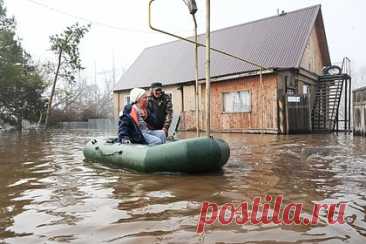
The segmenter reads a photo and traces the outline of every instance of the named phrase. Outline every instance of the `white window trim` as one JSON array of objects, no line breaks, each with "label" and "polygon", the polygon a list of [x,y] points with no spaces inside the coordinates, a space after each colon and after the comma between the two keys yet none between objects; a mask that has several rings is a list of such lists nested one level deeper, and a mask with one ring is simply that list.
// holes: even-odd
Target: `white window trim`
[{"label": "white window trim", "polygon": [[[224,92],[221,93],[222,109],[222,113],[227,114],[244,113],[251,113],[252,111],[252,92],[249,90],[238,90],[234,91],[230,91]],[[249,97],[249,102],[250,102],[249,106],[249,110],[247,111],[235,111],[229,112],[231,111],[225,111],[225,105],[224,96],[225,94],[236,93],[241,93],[239,92],[244,92],[248,93]]]}]

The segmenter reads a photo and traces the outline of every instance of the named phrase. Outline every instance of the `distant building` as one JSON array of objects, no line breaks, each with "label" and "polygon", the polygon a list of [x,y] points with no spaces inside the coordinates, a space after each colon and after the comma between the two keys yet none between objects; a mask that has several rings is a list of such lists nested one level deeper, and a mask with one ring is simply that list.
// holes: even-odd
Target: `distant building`
[{"label": "distant building", "polygon": [[[212,51],[211,56],[211,74],[212,78],[211,91],[211,125],[213,131],[226,132],[285,133],[308,132],[313,129],[315,116],[311,114],[317,100],[316,93],[323,67],[331,64],[327,41],[322,16],[321,5],[310,7],[247,23],[226,28],[212,32],[211,39],[212,47],[223,50],[262,65],[269,68],[263,75],[263,83],[260,82],[258,68]],[[123,75],[114,90],[114,116],[118,118],[118,113],[129,100],[129,90],[134,87],[148,88],[151,82],[162,81],[166,92],[171,94],[175,112],[180,112],[182,117],[181,128],[187,130],[195,128],[194,69],[194,45],[180,40],[146,48]],[[199,54],[199,68],[201,121],[200,126],[204,128],[205,84],[205,49],[200,47]],[[205,35],[199,35],[199,43],[205,43]]]},{"label": "distant building", "polygon": [[363,87],[353,91],[353,133],[356,135],[361,135],[366,136],[366,87]]}]

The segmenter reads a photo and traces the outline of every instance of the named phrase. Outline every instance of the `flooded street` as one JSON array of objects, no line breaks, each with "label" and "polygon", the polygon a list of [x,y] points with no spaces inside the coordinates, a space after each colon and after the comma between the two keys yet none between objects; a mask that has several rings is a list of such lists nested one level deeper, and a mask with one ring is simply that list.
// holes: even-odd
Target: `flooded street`
[{"label": "flooded street", "polygon": [[[44,243],[61,242],[84,243],[252,243],[355,243],[366,243],[366,138],[347,135],[307,135],[285,136],[263,135],[223,134],[215,135],[225,139],[231,146],[231,156],[223,171],[215,174],[193,175],[142,174],[109,167],[96,163],[85,162],[81,150],[90,137],[106,135],[101,131],[79,129],[81,130],[52,130],[46,133],[29,132],[19,136],[12,134],[0,134],[0,242],[13,243]],[[323,221],[316,225],[238,225],[232,224],[224,226],[218,223],[206,227],[206,234],[199,236],[196,232],[196,227],[199,217],[201,202],[208,201],[223,204],[228,202],[239,204],[243,201],[250,201],[259,196],[263,197],[269,194],[274,196],[283,195],[286,202],[301,202],[305,204],[306,213],[310,214],[313,202],[330,203],[347,202],[346,216],[352,220],[344,224],[328,224]],[[180,137],[188,137],[194,134],[181,134]]]}]

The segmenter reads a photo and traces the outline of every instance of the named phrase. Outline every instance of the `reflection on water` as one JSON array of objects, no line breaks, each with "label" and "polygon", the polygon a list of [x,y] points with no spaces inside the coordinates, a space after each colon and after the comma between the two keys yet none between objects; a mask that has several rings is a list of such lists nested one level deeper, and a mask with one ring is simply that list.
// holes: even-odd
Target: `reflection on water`
[{"label": "reflection on water", "polygon": [[[231,147],[231,158],[221,173],[205,175],[182,175],[140,174],[112,168],[94,163],[84,162],[81,150],[84,144],[93,136],[101,136],[106,134],[100,131],[80,130],[55,130],[45,133],[31,133],[20,135],[10,134],[0,135],[0,240],[10,243],[72,242],[151,243],[169,242],[174,243],[210,243],[217,242],[244,243],[271,243],[275,241],[290,243],[366,243],[366,139],[361,137],[326,135],[309,135],[287,136],[227,134],[217,135],[228,141]],[[315,226],[252,225],[239,226],[233,225],[223,226],[216,224],[207,228],[207,232],[202,236],[198,236],[195,232],[201,202],[205,200],[222,204],[227,202],[238,203],[251,200],[257,196],[264,196],[268,194],[277,195],[283,194],[287,202],[294,201],[305,203],[306,211],[310,214],[312,201],[323,202],[348,202],[346,216],[352,216],[354,222],[342,225],[329,225],[323,222]],[[181,137],[188,137],[194,134],[181,134]]]}]

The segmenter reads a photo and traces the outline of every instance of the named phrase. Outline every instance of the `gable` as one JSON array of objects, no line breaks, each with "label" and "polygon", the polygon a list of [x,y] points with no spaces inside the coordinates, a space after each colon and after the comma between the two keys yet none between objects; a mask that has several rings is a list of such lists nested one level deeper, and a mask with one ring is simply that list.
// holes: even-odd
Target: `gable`
[{"label": "gable", "polygon": [[321,72],[324,66],[330,65],[330,60],[328,48],[323,24],[320,12],[316,21],[312,28],[311,33],[307,41],[303,55],[300,63],[300,67],[317,74],[321,74]]}]

